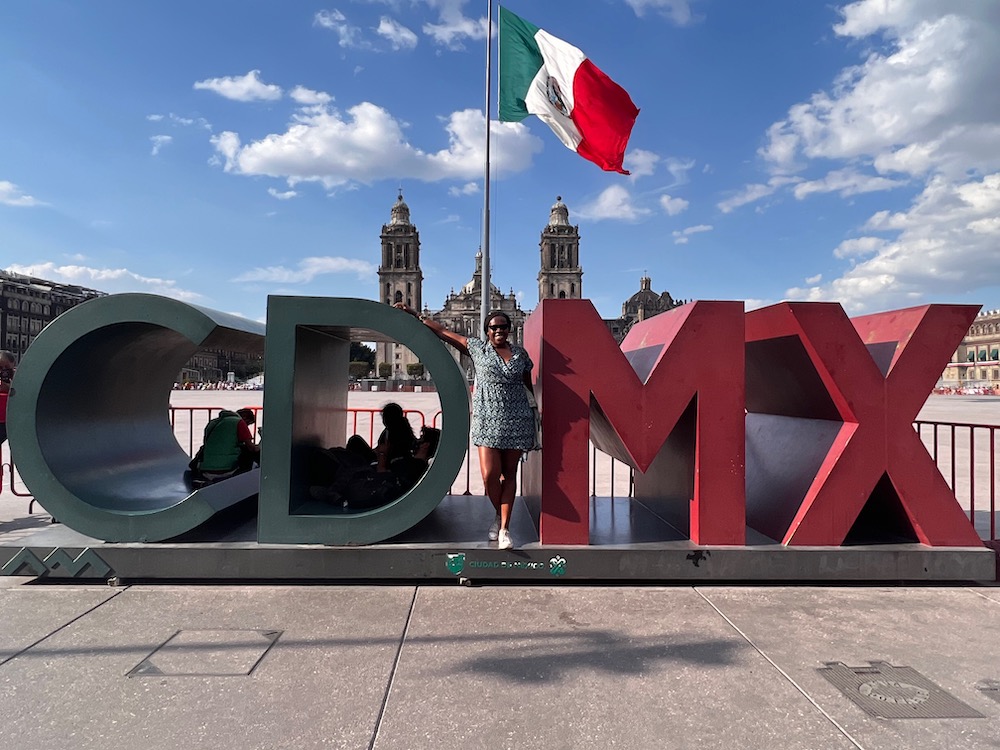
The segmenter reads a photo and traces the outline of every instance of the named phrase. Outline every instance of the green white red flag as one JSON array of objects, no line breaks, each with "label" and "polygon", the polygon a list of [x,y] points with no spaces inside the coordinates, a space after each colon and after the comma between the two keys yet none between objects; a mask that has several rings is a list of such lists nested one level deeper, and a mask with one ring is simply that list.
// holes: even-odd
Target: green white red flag
[{"label": "green white red flag", "polygon": [[629,174],[622,166],[625,151],[638,111],[628,93],[594,65],[580,50],[500,7],[499,66],[499,120],[519,122],[532,113],[543,120],[567,147],[606,170]]}]

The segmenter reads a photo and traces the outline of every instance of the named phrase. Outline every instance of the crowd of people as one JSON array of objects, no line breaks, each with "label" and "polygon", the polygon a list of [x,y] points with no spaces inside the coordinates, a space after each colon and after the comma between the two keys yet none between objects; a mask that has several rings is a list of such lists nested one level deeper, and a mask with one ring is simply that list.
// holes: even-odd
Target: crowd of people
[{"label": "crowd of people", "polygon": [[227,381],[186,381],[184,382],[174,382],[173,386],[173,390],[193,390],[204,391],[227,390],[231,391],[238,390],[263,390],[262,384],[256,383],[231,383]]},{"label": "crowd of people", "polygon": [[383,428],[373,448],[359,435],[353,435],[343,447],[322,448],[309,446],[297,448],[294,470],[304,478],[311,498],[327,502],[349,511],[362,511],[382,506],[400,497],[412,488],[426,472],[435,453],[440,439],[440,430],[423,426],[418,437],[400,405],[390,401],[381,410]]},{"label": "crowd of people", "polygon": [[944,386],[935,388],[932,393],[939,395],[986,395],[993,396],[1000,395],[1000,386],[972,385],[967,386],[945,387]]}]

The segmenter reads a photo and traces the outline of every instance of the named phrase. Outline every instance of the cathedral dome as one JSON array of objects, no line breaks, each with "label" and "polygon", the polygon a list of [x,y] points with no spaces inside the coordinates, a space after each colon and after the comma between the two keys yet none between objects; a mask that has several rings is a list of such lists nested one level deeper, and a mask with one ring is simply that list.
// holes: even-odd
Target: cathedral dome
[{"label": "cathedral dome", "polygon": [[409,208],[403,199],[401,190],[396,202],[392,208],[391,215],[390,225],[410,225],[410,213]]},{"label": "cathedral dome", "polygon": [[567,207],[562,201],[561,196],[557,196],[556,203],[550,208],[550,215],[549,226],[569,226],[569,212]]}]

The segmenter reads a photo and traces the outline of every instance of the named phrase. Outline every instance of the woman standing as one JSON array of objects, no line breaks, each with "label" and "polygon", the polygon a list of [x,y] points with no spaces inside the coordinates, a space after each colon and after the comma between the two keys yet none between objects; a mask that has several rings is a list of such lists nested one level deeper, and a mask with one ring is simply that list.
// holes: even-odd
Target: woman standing
[{"label": "woman standing", "polygon": [[490,540],[497,540],[499,549],[510,549],[513,545],[509,531],[509,522],[516,489],[517,469],[522,453],[534,447],[534,418],[524,389],[532,389],[530,374],[533,364],[524,348],[510,341],[511,319],[505,312],[497,310],[488,313],[484,329],[486,340],[470,338],[449,330],[432,319],[423,317],[401,302],[396,307],[419,319],[441,339],[472,359],[476,372],[473,399],[471,433],[472,443],[478,447],[480,464],[485,490],[496,511],[496,517],[487,534]]}]

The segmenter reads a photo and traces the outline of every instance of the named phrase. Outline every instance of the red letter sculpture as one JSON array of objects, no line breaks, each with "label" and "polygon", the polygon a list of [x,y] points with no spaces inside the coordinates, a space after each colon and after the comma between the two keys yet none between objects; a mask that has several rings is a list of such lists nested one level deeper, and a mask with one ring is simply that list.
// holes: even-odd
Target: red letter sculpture
[{"label": "red letter sculpture", "polygon": [[537,388],[543,412],[543,446],[539,483],[526,494],[541,495],[540,538],[546,544],[589,544],[588,446],[591,438],[603,450],[641,471],[654,473],[656,481],[646,485],[653,499],[684,510],[691,540],[698,544],[740,545],[745,541],[744,468],[743,304],[739,302],[695,302],[635,324],[620,349],[589,300],[544,300],[525,323],[525,342],[539,372]]}]

